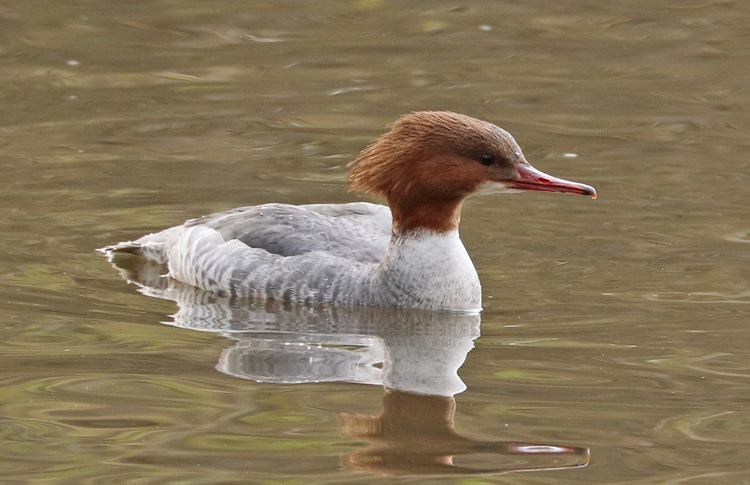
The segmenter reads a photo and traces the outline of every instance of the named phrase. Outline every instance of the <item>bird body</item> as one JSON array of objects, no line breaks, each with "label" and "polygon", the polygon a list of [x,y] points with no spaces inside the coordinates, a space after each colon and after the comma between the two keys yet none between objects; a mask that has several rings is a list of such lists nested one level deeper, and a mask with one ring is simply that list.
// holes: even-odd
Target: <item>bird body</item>
[{"label": "bird body", "polygon": [[171,278],[214,292],[252,298],[353,305],[383,306],[469,312],[481,311],[481,287],[477,273],[459,237],[458,228],[462,201],[471,194],[531,190],[577,193],[596,197],[593,187],[552,177],[530,167],[512,136],[495,125],[455,113],[427,111],[402,116],[388,132],[363,151],[355,161],[349,175],[349,188],[384,197],[390,206],[366,203],[301,205],[273,204],[245,207],[189,220],[185,224],[101,249],[104,253],[132,252],[167,265]]}]

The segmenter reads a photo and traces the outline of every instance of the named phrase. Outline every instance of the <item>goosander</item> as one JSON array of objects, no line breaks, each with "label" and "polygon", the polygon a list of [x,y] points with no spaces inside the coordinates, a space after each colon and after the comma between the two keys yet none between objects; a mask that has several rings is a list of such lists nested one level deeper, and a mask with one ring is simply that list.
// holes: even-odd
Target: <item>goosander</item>
[{"label": "goosander", "polygon": [[212,292],[254,299],[270,299],[300,302],[411,308],[474,313],[481,311],[481,285],[476,271],[458,234],[461,205],[469,195],[529,190],[572,193],[597,197],[594,187],[553,177],[530,166],[512,135],[493,124],[464,115],[442,111],[423,111],[404,115],[352,162],[348,178],[349,189],[386,198],[388,206],[367,203],[292,205],[274,203],[239,208],[193,219],[172,228],[100,249],[111,258],[116,252],[135,253],[168,266],[168,277]]}]

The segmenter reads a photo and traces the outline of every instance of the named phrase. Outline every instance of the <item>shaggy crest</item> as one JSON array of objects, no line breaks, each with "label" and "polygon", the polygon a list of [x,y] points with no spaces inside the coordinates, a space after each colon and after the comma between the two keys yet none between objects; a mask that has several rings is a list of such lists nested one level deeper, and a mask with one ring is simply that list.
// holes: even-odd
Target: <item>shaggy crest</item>
[{"label": "shaggy crest", "polygon": [[[510,134],[493,124],[456,113],[444,111],[422,111],[408,114],[401,117],[392,125],[390,131],[381,136],[369,146],[350,164],[351,168],[348,178],[348,187],[350,191],[359,191],[390,199],[392,193],[405,193],[416,182],[425,182],[406,176],[420,161],[449,154],[476,159],[486,152],[499,153],[520,153],[518,146]],[[438,182],[444,185],[444,179]],[[441,175],[438,171],[433,175]]]}]

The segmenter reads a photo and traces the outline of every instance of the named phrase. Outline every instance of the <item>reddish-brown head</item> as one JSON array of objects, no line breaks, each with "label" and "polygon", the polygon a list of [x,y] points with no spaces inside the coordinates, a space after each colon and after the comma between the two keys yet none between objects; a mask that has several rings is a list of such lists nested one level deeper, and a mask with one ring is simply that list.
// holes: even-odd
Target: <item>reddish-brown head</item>
[{"label": "reddish-brown head", "polygon": [[589,186],[554,178],[534,169],[525,159],[520,148],[509,133],[493,124],[451,112],[426,111],[407,114],[396,121],[389,131],[364,150],[354,162],[349,175],[349,189],[386,197],[393,212],[394,228],[402,232],[420,229],[426,229],[441,232],[457,229],[459,220],[461,204],[464,199],[475,192],[496,192],[522,190],[534,190],[576,193],[595,197],[595,190]]}]

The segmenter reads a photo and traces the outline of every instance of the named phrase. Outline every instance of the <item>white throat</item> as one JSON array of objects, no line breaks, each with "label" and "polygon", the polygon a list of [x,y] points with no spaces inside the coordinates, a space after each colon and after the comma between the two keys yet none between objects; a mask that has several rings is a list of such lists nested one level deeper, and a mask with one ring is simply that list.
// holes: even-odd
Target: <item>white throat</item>
[{"label": "white throat", "polygon": [[506,194],[513,193],[519,193],[524,191],[510,186],[504,182],[486,181],[479,186],[480,187],[469,196],[478,196],[502,193]]}]

